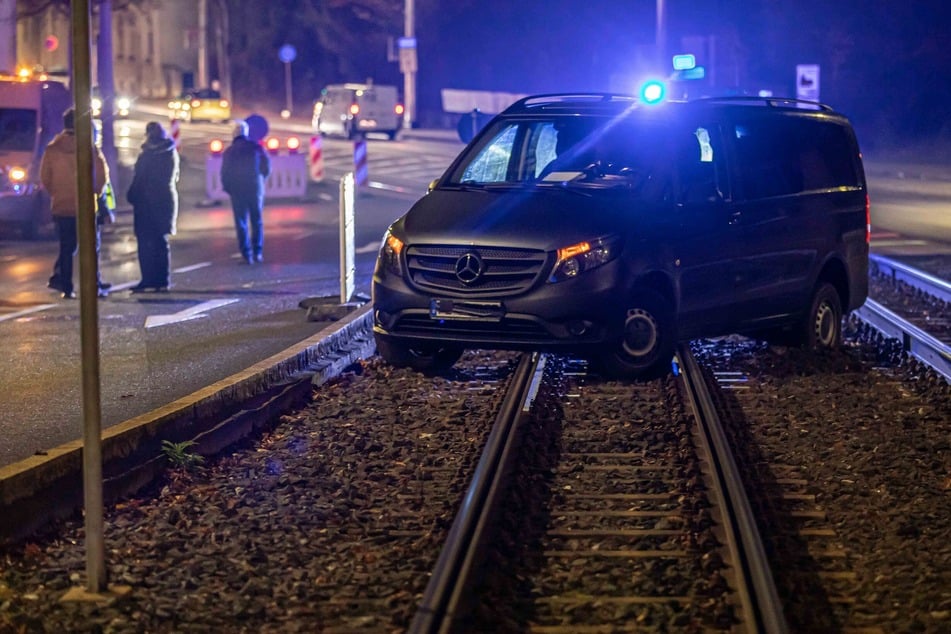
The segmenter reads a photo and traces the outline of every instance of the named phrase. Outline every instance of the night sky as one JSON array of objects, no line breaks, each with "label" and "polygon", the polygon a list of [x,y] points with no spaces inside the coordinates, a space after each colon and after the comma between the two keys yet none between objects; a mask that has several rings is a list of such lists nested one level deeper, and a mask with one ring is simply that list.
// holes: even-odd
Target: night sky
[{"label": "night sky", "polygon": [[[752,94],[769,89],[775,96],[796,97],[797,64],[814,64],[820,66],[819,99],[851,117],[865,150],[906,145],[951,147],[951,0],[665,0],[667,53],[693,53],[706,72],[703,80],[675,85],[677,96]],[[645,77],[670,74],[672,67],[654,62],[657,0],[415,0],[418,49],[417,122],[427,126],[442,117],[441,88],[525,94],[581,90],[635,92]],[[230,56],[237,100],[284,94],[283,75],[276,52],[285,42],[294,44],[300,54],[294,64],[295,96],[315,100],[324,84],[372,79],[403,87],[398,64],[387,59],[387,39],[403,35],[403,0],[228,0],[231,14]]]},{"label": "night sky", "polygon": [[[896,143],[903,139],[942,136],[951,144],[951,0],[840,0],[820,2],[815,0],[666,0],[668,53],[693,52],[707,69],[707,78],[693,90],[694,94],[752,92],[767,88],[777,95],[795,96],[796,64],[820,65],[820,99],[849,115],[874,144]],[[440,87],[525,93],[570,90],[619,90],[629,83],[632,92],[648,67],[655,39],[655,2],[651,0],[546,0],[487,0],[451,3],[417,0],[417,35],[419,42],[419,99],[422,106],[438,106]]]}]

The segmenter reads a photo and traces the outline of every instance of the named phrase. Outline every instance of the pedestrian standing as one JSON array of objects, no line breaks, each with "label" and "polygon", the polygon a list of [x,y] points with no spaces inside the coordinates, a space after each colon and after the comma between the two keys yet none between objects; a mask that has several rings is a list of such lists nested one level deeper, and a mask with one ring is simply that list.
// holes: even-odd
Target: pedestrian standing
[{"label": "pedestrian standing", "polygon": [[235,223],[238,246],[245,263],[263,262],[263,224],[262,213],[265,191],[265,179],[270,175],[270,159],[259,143],[252,141],[248,138],[248,124],[242,120],[236,120],[234,128],[232,145],[222,154],[221,179],[223,190],[228,193],[231,199]]},{"label": "pedestrian standing", "polygon": [[146,138],[135,164],[133,178],[127,193],[127,200],[133,207],[134,232],[137,240],[141,281],[130,289],[134,293],[152,290],[159,292],[166,292],[171,285],[170,274],[170,237],[176,233],[178,206],[177,184],[179,179],[180,159],[174,142],[159,122],[149,122],[146,127]]},{"label": "pedestrian standing", "polygon": [[[78,214],[78,192],[76,166],[75,112],[71,107],[63,115],[64,129],[53,138],[45,149],[40,166],[40,179],[50,198],[51,213],[56,226],[59,243],[59,252],[48,284],[49,288],[59,291],[64,299],[76,299],[73,281],[73,260],[78,248],[77,218]],[[96,207],[97,200],[109,178],[107,164],[101,151],[93,145],[93,206]],[[100,280],[99,296],[104,298],[108,293]],[[96,222],[95,214],[90,220]],[[97,247],[97,272],[98,268],[98,251]]]}]

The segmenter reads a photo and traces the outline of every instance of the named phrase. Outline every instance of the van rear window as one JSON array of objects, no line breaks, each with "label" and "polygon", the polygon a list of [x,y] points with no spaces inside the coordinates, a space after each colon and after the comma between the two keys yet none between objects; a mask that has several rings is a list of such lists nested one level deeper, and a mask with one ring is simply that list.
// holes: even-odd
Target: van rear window
[{"label": "van rear window", "polygon": [[794,194],[811,191],[860,186],[853,146],[845,128],[835,123],[812,119],[780,120],[754,120],[733,125],[737,159],[740,196],[746,200]]},{"label": "van rear window", "polygon": [[32,109],[0,108],[0,150],[32,152],[36,144],[37,130],[37,111]]}]

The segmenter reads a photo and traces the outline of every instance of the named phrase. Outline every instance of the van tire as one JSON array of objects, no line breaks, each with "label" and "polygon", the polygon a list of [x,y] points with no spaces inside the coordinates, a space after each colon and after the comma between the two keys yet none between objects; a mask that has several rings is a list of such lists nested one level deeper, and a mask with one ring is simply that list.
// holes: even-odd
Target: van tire
[{"label": "van tire", "polygon": [[841,345],[842,337],[842,320],[843,314],[841,300],[835,287],[827,282],[819,282],[813,294],[809,311],[799,325],[798,332],[794,332],[797,344],[804,348],[812,350],[821,349],[836,349]]},{"label": "van tire", "polygon": [[671,363],[677,339],[673,308],[669,301],[655,291],[648,289],[639,289],[633,293],[626,312],[622,337],[609,347],[603,349],[595,359],[596,366],[609,377],[623,379],[651,379],[666,375],[671,369]]},{"label": "van tire", "polygon": [[412,346],[398,343],[375,336],[377,352],[391,366],[408,368],[425,373],[436,373],[447,370],[453,366],[463,353],[463,348],[438,344],[419,344]]}]

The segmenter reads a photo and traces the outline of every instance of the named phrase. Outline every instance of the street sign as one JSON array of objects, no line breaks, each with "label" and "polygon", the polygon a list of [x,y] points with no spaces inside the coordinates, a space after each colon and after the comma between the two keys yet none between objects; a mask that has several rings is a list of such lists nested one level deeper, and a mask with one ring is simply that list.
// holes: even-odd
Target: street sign
[{"label": "street sign", "polygon": [[796,95],[798,99],[813,101],[820,101],[820,66],[813,64],[796,66]]},{"label": "street sign", "polygon": [[673,70],[682,71],[692,69],[696,66],[696,57],[692,54],[681,54],[673,56],[672,60]]}]

